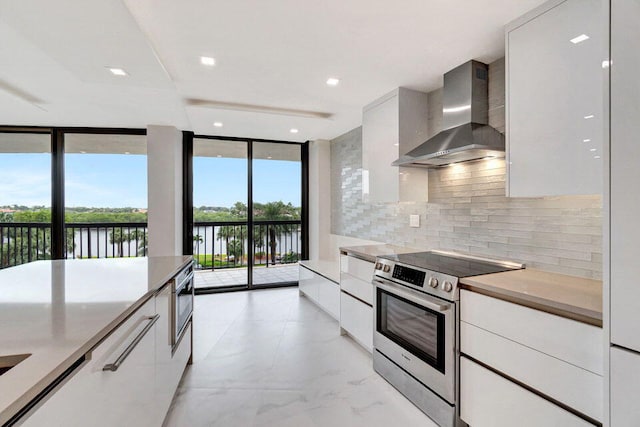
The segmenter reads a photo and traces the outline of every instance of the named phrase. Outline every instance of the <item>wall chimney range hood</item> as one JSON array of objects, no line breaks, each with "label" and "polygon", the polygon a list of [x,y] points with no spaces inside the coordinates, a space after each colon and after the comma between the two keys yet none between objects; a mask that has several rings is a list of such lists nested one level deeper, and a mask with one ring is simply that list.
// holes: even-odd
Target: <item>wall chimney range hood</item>
[{"label": "wall chimney range hood", "polygon": [[443,130],[394,162],[393,166],[426,167],[436,167],[461,162],[489,158],[505,157],[505,140],[504,135],[488,125],[488,65],[475,61],[469,61],[448,72],[444,76],[443,101]]}]

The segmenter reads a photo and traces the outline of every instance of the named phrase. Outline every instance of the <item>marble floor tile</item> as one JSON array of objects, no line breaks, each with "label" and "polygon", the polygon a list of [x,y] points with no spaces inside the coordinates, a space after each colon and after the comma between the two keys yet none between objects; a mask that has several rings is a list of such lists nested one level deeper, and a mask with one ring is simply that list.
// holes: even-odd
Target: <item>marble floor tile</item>
[{"label": "marble floor tile", "polygon": [[347,336],[340,336],[337,322],[304,297],[299,296],[297,287],[196,296],[194,317],[194,362],[186,371],[165,422],[165,427],[220,426],[227,427],[354,427],[411,426],[436,427],[434,423],[383,379],[373,371],[370,354]]}]

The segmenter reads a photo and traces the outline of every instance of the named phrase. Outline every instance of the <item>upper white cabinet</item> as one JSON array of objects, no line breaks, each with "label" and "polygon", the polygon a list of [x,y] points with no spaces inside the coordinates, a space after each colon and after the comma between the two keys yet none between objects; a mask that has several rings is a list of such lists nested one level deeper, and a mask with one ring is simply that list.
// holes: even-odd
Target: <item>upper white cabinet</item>
[{"label": "upper white cabinet", "polygon": [[602,153],[605,77],[607,55],[603,0],[552,0],[508,25],[506,29],[506,85],[508,197],[531,197],[582,194],[601,194],[603,186],[603,166]]},{"label": "upper white cabinet", "polygon": [[403,88],[399,88],[364,107],[362,136],[363,162],[362,180],[363,202],[370,202],[427,201],[428,195],[428,177],[426,169],[393,167],[390,163],[428,139],[427,124],[427,94]]},{"label": "upper white cabinet", "polygon": [[[637,195],[640,178],[640,169],[637,164],[640,157],[640,82],[637,77],[640,66],[640,52],[637,47],[640,36],[640,1],[616,0],[611,3],[611,65],[610,170],[610,308],[611,343],[640,352],[640,335],[637,330],[640,319],[640,287],[638,281],[640,266],[637,260],[640,247],[640,228],[637,221],[640,216],[640,200]],[[636,365],[640,369],[640,356]]]}]

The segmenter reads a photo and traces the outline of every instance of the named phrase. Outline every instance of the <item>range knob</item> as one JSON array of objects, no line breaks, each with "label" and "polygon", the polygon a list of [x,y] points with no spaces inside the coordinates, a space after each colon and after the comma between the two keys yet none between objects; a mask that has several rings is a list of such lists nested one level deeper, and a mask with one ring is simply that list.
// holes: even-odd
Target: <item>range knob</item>
[{"label": "range knob", "polygon": [[428,281],[429,286],[433,288],[437,288],[438,286],[438,282],[437,278],[433,277],[430,277],[429,282]]},{"label": "range knob", "polygon": [[375,265],[375,269],[377,270],[381,270],[382,268],[382,264],[379,262],[378,261]]},{"label": "range knob", "polygon": [[383,270],[386,274],[387,273],[390,271],[390,266],[388,265],[384,265]]},{"label": "range knob", "polygon": [[449,281],[445,281],[442,286],[442,289],[446,292],[451,292],[453,288],[453,286]]}]

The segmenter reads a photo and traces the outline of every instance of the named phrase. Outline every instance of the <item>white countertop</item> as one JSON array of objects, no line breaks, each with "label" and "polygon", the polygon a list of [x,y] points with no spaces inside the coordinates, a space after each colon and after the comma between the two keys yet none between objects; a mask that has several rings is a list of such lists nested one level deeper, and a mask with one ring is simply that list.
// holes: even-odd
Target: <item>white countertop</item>
[{"label": "white countertop", "polygon": [[0,270],[0,356],[30,353],[29,357],[0,377],[0,425],[6,421],[53,380],[107,335],[110,331],[147,300],[184,266],[190,262],[191,256],[169,257],[39,261]]}]

